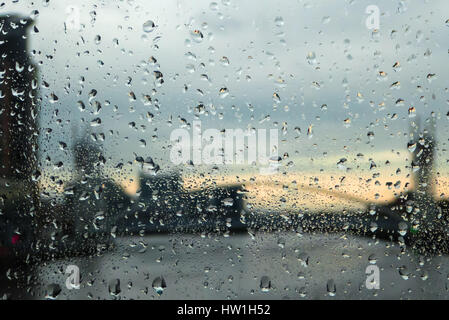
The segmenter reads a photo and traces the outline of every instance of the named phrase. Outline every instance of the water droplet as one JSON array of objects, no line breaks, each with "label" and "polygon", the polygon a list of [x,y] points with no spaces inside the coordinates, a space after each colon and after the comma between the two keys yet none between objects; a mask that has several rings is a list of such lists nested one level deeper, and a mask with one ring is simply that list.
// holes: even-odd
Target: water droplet
[{"label": "water droplet", "polygon": [[227,198],[223,200],[222,201],[223,205],[227,207],[232,207],[234,203],[234,202],[233,198]]},{"label": "water droplet", "polygon": [[165,280],[162,276],[158,276],[160,277],[155,278],[152,283],[152,286],[155,291],[158,295],[162,295],[165,288],[166,288],[166,284]]},{"label": "water droplet", "polygon": [[61,287],[57,284],[49,284],[47,288],[47,292],[45,298],[51,300],[56,300],[61,291]]},{"label": "water droplet", "polygon": [[405,280],[408,280],[409,278],[409,272],[406,266],[403,266],[399,268],[399,273],[401,277]]},{"label": "water droplet", "polygon": [[316,56],[315,52],[308,52],[308,53],[306,57],[308,63],[312,65],[314,65],[318,62],[316,60]]},{"label": "water droplet", "polygon": [[211,2],[209,6],[210,10],[215,11],[219,10],[218,9],[218,3],[216,2]]},{"label": "water droplet", "polygon": [[53,93],[51,93],[49,99],[50,103],[57,103],[59,100],[59,98]]},{"label": "water droplet", "polygon": [[336,295],[336,287],[335,283],[333,279],[329,279],[331,280],[328,280],[326,287],[327,287],[327,291],[330,297],[331,295],[332,297]]},{"label": "water droplet", "polygon": [[224,87],[219,90],[219,94],[220,98],[224,98],[228,96],[229,94],[229,92],[227,88],[225,87]]},{"label": "water droplet", "polygon": [[37,10],[33,10],[30,14],[30,18],[33,20],[35,20],[39,15],[39,11]]},{"label": "water droplet", "polygon": [[224,56],[220,59],[220,63],[225,66],[228,66],[230,64],[229,59],[225,56]]},{"label": "water droplet", "polygon": [[414,152],[416,148],[417,144],[413,142],[409,142],[407,146],[409,151],[412,152]]},{"label": "water droplet", "polygon": [[147,33],[148,33],[152,32],[155,28],[156,27],[155,23],[151,20],[146,21],[143,25],[143,31]]},{"label": "water droplet", "polygon": [[275,18],[275,23],[277,27],[282,27],[284,25],[284,21],[282,17],[279,16]]},{"label": "water droplet", "polygon": [[309,263],[309,257],[307,253],[301,253],[298,257],[298,261],[300,262],[303,267],[307,267]]},{"label": "water droplet", "polygon": [[117,296],[119,295],[121,291],[120,285],[120,281],[119,279],[115,279],[111,281],[110,281],[108,289],[109,289],[109,293],[113,296]]},{"label": "water droplet", "polygon": [[204,37],[201,31],[196,29],[190,32],[191,37],[194,41],[198,43],[202,42]]},{"label": "water droplet", "polygon": [[369,263],[372,264],[376,264],[377,262],[377,258],[375,254],[371,254],[368,258]]},{"label": "water droplet", "polygon": [[269,277],[267,276],[263,276],[260,281],[260,288],[262,292],[269,292],[271,289],[271,281]]},{"label": "water droplet", "polygon": [[402,236],[403,236],[407,233],[408,229],[408,227],[407,223],[406,223],[402,221],[398,225],[398,233]]},{"label": "water droplet", "polygon": [[327,16],[326,16],[322,18],[322,24],[327,24],[331,21],[331,17]]}]

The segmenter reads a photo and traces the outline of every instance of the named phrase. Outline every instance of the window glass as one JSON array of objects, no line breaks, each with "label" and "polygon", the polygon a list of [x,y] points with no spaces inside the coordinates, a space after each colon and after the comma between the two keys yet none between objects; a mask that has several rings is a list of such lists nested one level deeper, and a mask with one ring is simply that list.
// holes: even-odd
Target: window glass
[{"label": "window glass", "polygon": [[178,0],[156,1],[132,0],[7,0],[0,7],[0,297],[7,299],[414,299],[447,297],[449,262],[448,222],[449,216],[447,148],[448,134],[448,4],[446,0],[424,1],[294,1]]}]

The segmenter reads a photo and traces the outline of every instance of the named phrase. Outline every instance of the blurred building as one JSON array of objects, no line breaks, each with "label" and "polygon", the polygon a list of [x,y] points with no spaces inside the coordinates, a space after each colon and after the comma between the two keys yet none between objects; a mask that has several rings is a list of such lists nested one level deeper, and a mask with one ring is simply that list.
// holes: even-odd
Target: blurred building
[{"label": "blurred building", "polygon": [[29,253],[37,228],[32,223],[39,210],[39,201],[38,182],[40,174],[37,168],[38,115],[37,80],[37,70],[28,53],[28,30],[32,23],[31,20],[13,15],[0,16],[0,212],[0,248],[10,256],[12,251],[16,254],[25,255]]},{"label": "blurred building", "polygon": [[53,247],[59,246],[59,254],[69,255],[74,254],[86,254],[94,252],[108,246],[110,234],[114,232],[114,227],[117,223],[116,221],[121,218],[127,213],[131,200],[118,185],[103,172],[103,168],[106,162],[102,145],[91,140],[89,131],[85,130],[83,136],[75,141],[73,146],[74,164],[75,169],[73,180],[64,187],[65,200],[63,204],[65,208],[59,218],[62,227],[61,237],[52,237],[56,240]]},{"label": "blurred building", "polygon": [[0,17],[0,24],[2,28],[0,35],[0,120],[0,177],[4,179],[23,180],[30,180],[31,175],[36,171],[37,159],[37,139],[38,135],[37,114],[37,70],[28,54],[27,31],[31,24],[31,20],[13,16]]}]

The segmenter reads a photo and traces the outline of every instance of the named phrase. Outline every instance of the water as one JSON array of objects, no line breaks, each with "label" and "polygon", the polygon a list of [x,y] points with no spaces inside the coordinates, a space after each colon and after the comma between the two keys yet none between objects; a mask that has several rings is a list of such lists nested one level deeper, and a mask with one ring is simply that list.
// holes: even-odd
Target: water
[{"label": "water", "polygon": [[[54,262],[36,269],[40,284],[33,287],[37,299],[44,299],[46,286],[53,283],[61,284],[62,290],[57,299],[107,299],[117,295],[124,299],[225,299],[229,297],[236,299],[279,299],[286,297],[293,299],[393,299],[429,298],[448,299],[449,295],[445,288],[449,281],[446,273],[440,270],[449,270],[449,259],[445,256],[424,259],[407,249],[403,250],[397,244],[349,236],[333,235],[299,235],[289,232],[278,234],[254,233],[252,238],[249,234],[232,235],[227,238],[222,236],[180,235],[157,235],[141,237],[116,238],[116,250],[98,257],[70,259]],[[67,290],[64,285],[66,275],[54,272],[70,264],[79,265],[83,277],[80,290]],[[380,268],[380,290],[369,290],[365,288],[366,275],[365,270],[372,263]],[[134,284],[120,290],[120,282]],[[278,246],[281,235],[283,247]],[[128,257],[123,258],[124,251]],[[110,279],[115,279],[110,285]]]}]

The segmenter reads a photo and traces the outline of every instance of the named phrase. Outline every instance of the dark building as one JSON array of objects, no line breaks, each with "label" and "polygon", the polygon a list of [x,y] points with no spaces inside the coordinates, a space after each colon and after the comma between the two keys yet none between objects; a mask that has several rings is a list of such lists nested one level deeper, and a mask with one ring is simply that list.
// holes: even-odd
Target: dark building
[{"label": "dark building", "polygon": [[[0,16],[0,169],[0,289],[10,293],[12,289],[17,290],[21,286],[26,286],[27,279],[31,274],[26,268],[33,256],[33,251],[37,251],[36,238],[40,231],[41,220],[38,181],[40,177],[40,173],[37,168],[38,116],[38,91],[37,70],[28,53],[28,30],[32,24],[31,20],[12,15]],[[5,270],[10,270],[7,279]]]},{"label": "dark building", "polygon": [[32,227],[33,216],[39,216],[39,201],[38,182],[40,174],[37,168],[38,108],[37,70],[28,53],[28,30],[32,23],[31,20],[12,15],[0,16],[0,23],[2,27],[0,33],[0,211],[0,251],[4,255],[11,256],[18,253],[26,255],[30,252],[35,231]]},{"label": "dark building", "polygon": [[0,23],[3,27],[0,33],[0,114],[0,177],[4,179],[22,180],[29,180],[36,169],[37,160],[36,153],[38,132],[37,123],[37,70],[28,54],[27,31],[33,21],[15,16],[0,17]]},{"label": "dark building", "polygon": [[102,169],[106,161],[103,155],[103,149],[101,145],[91,140],[89,132],[85,129],[85,134],[73,144],[75,174],[73,180],[64,187],[65,200],[63,205],[63,209],[57,216],[59,224],[63,226],[55,236],[51,247],[59,249],[54,255],[65,256],[94,253],[108,247],[118,218],[122,216],[130,205],[130,199],[114,181],[105,176]]}]

